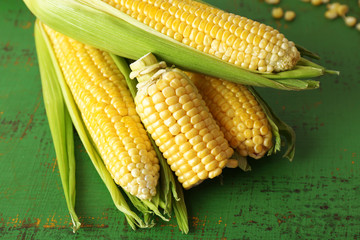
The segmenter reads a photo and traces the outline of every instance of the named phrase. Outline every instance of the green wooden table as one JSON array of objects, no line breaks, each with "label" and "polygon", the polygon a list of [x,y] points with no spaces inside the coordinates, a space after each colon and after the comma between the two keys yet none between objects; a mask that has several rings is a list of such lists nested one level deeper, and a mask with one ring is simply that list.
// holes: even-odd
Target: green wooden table
[{"label": "green wooden table", "polygon": [[[22,1],[0,0],[0,232],[0,239],[360,239],[360,176],[360,108],[358,103],[360,99],[360,32],[346,27],[341,19],[330,21],[324,18],[325,6],[316,7],[300,1],[283,1],[282,8],[296,10],[298,16],[294,22],[288,23],[273,20],[270,13],[272,7],[260,1],[231,0],[207,1],[226,10],[258,20],[278,28],[290,39],[320,54],[322,58],[319,63],[342,72],[340,77],[331,75],[321,78],[321,89],[302,92],[290,92],[268,89],[258,89],[276,113],[296,130],[297,137],[297,148],[294,161],[290,163],[279,154],[257,161],[250,161],[253,171],[245,173],[237,169],[226,169],[220,178],[202,183],[200,186],[185,192],[189,215],[190,233],[186,236],[179,232],[175,219],[168,222],[159,221],[155,228],[133,232],[127,224],[122,214],[115,208],[107,191],[94,169],[76,135],[77,181],[77,197],[76,204],[82,227],[75,235],[70,228],[71,223],[66,206],[42,98],[41,86],[33,35],[34,17],[26,8]],[[360,18],[360,10],[355,1],[344,0],[351,8],[351,14]]]}]

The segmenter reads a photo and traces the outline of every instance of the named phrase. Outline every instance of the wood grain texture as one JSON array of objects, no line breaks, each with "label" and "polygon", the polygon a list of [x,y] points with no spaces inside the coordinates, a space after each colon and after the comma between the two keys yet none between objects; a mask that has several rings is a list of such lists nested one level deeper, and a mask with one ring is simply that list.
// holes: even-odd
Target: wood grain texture
[{"label": "wood grain texture", "polygon": [[[291,164],[279,154],[256,161],[250,161],[253,171],[245,173],[234,169],[226,169],[221,177],[207,181],[185,193],[189,213],[190,233],[186,237],[181,234],[174,219],[167,223],[157,219],[158,224],[153,229],[141,229],[133,232],[120,212],[116,210],[104,185],[96,173],[79,140],[76,135],[77,183],[77,211],[83,226],[76,235],[70,229],[71,221],[67,212],[42,98],[40,79],[33,36],[33,24],[35,19],[21,1],[1,0],[0,5],[0,24],[2,28],[0,42],[0,239],[235,239],[360,239],[360,176],[360,153],[359,128],[360,109],[358,105],[360,88],[360,34],[356,30],[346,27],[341,19],[330,21],[323,17],[325,6],[316,7],[300,1],[283,1],[282,7],[296,11],[298,17],[291,23],[271,19],[271,6],[259,1],[212,0],[208,2],[229,11],[255,19],[276,27],[290,39],[318,53],[322,58],[319,63],[340,71],[342,76],[321,76],[321,89],[302,92],[290,92],[267,89],[257,89],[277,114],[295,129],[297,136],[295,160]],[[344,0],[350,7],[350,14],[360,17],[360,10],[354,1]]]}]

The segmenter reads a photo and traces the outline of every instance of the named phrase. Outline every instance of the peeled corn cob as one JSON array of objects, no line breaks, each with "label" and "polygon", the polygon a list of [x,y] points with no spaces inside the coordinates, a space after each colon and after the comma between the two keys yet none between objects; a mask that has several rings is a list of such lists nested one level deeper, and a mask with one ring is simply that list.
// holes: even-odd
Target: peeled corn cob
[{"label": "peeled corn cob", "polygon": [[208,76],[192,73],[187,74],[195,84],[207,105],[211,113],[216,120],[222,131],[232,147],[237,149],[241,156],[249,156],[256,159],[261,158],[272,146],[272,135],[271,128],[266,115],[257,101],[250,91],[244,86]]},{"label": "peeled corn cob", "polygon": [[265,72],[281,71],[292,69],[296,64],[300,58],[300,54],[296,48],[294,43],[288,40],[276,30],[271,27],[246,18],[222,11],[205,4],[190,0],[148,0],[144,1],[136,0],[102,0],[105,2],[136,19],[141,22],[166,35],[193,48],[212,55],[243,68]]},{"label": "peeled corn cob", "polygon": [[221,174],[222,170],[225,166],[229,157],[233,154],[233,150],[229,145],[219,127],[214,120],[196,88],[187,77],[186,75],[178,70],[167,68],[164,62],[157,63],[156,58],[150,53],[129,66],[133,71],[130,75],[131,78],[137,77],[139,82],[137,86],[138,90],[137,94],[135,98],[136,108],[144,125],[153,138],[180,182],[186,190],[208,178],[213,178]]},{"label": "peeled corn cob", "polygon": [[126,84],[125,80],[107,53],[81,43],[65,36],[49,28],[44,27],[51,41],[65,79],[72,93],[83,118],[85,124],[105,163],[115,182],[127,191],[141,199],[151,199],[156,193],[156,186],[158,181],[160,168],[156,154],[152,147],[145,130],[135,109],[135,105]]}]

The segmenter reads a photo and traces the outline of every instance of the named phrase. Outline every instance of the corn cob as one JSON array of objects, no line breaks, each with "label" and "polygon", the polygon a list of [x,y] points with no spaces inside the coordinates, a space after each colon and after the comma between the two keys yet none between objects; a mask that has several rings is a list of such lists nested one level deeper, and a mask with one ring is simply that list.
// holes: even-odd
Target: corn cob
[{"label": "corn cob", "polygon": [[190,78],[195,84],[207,105],[211,113],[216,120],[222,131],[232,147],[237,149],[241,156],[249,156],[256,159],[261,158],[272,146],[272,135],[271,128],[266,115],[257,101],[250,91],[243,85],[233,83],[212,77],[193,73],[187,73]]},{"label": "corn cob", "polygon": [[178,70],[167,68],[164,62],[157,63],[156,58],[151,54],[149,54],[130,65],[133,72],[130,75],[131,78],[137,77],[139,82],[137,86],[138,90],[135,100],[136,108],[144,125],[153,138],[180,182],[186,190],[208,178],[213,178],[220,175],[233,151],[230,147],[219,127],[214,120],[196,88],[187,77],[186,75]]},{"label": "corn cob", "polygon": [[135,105],[126,84],[125,80],[108,54],[99,50],[69,38],[49,28],[44,27],[50,39],[65,79],[72,93],[87,128],[103,159],[106,166],[115,182],[127,191],[141,199],[151,199],[156,193],[156,186],[158,181],[160,168],[156,154],[152,147],[145,130],[135,109]]},{"label": "corn cob", "polygon": [[138,0],[102,0],[105,2],[136,19],[141,22],[166,35],[193,48],[212,55],[243,68],[265,72],[281,71],[292,69],[300,59],[300,55],[293,42],[287,40],[279,31],[258,22],[226,12],[220,10],[205,4],[190,0],[148,0],[144,1]]},{"label": "corn cob", "polygon": [[[311,55],[303,47],[295,46],[276,30],[263,24],[193,1],[189,2],[169,1],[136,2],[120,0],[116,3],[99,0],[23,0],[36,17],[55,30],[84,43],[123,57],[136,60],[150,51],[169,64],[173,64],[181,68],[209,75],[237,83],[254,86],[268,87],[286,90],[295,90],[314,89],[319,87],[319,82],[310,79],[327,73],[334,74],[339,72],[327,70],[323,67],[299,57],[299,52],[304,55]],[[182,36],[177,40],[170,36]],[[173,8],[179,8],[174,15]],[[276,72],[286,68],[291,70]],[[138,20],[146,20],[145,24]],[[202,38],[203,45],[199,44]]]}]

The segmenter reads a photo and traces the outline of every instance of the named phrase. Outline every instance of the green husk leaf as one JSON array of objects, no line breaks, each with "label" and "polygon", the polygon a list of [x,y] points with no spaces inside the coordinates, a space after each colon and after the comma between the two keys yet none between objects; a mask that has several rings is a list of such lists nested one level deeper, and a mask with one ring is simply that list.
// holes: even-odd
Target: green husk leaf
[{"label": "green husk leaf", "polygon": [[36,30],[38,37],[43,39],[43,41],[46,45],[46,49],[43,50],[48,52],[49,58],[47,59],[50,64],[46,67],[54,69],[52,71],[56,73],[56,78],[61,90],[63,99],[69,112],[73,124],[96,170],[106,186],[112,198],[115,205],[120,211],[124,213],[127,220],[132,229],[136,230],[136,227],[151,227],[152,225],[145,224],[141,218],[134,212],[130,208],[105,166],[85,126],[80,113],[72,96],[71,92],[66,83],[49,39],[40,22],[36,21]]},{"label": "green husk leaf", "polygon": [[173,202],[173,207],[178,225],[179,225],[179,229],[183,232],[181,233],[187,234],[189,231],[188,218],[184,195],[183,193],[182,186],[177,182],[175,182],[176,186],[176,190],[178,194],[178,200]]},{"label": "green husk leaf", "polygon": [[298,63],[299,66],[306,66],[315,68],[320,69],[322,69],[324,73],[326,73],[336,75],[340,75],[340,72],[339,71],[326,69],[322,66],[308,60],[304,58],[301,58]]},{"label": "green husk leaf", "polygon": [[[188,222],[187,211],[184,199],[182,188],[179,184],[175,179],[173,174],[170,168],[162,154],[152,138],[150,134],[148,134],[150,140],[159,160],[160,166],[160,191],[157,192],[160,193],[159,205],[164,209],[165,214],[170,214],[172,210],[174,210],[177,222],[181,231],[186,234],[189,230]],[[135,98],[137,91],[137,83],[136,79],[130,79],[129,75],[131,71],[126,61],[122,58],[113,54],[110,54],[115,63],[125,78],[133,98]]]},{"label": "green husk leaf", "polygon": [[280,150],[282,142],[281,141],[281,135],[284,136],[287,142],[287,148],[283,156],[284,157],[288,158],[290,162],[293,160],[295,152],[295,144],[296,136],[294,130],[288,125],[276,116],[268,105],[261,97],[256,91],[253,87],[248,86],[249,91],[251,92],[262,107],[272,128],[272,132],[275,139],[275,143],[272,148],[268,151],[268,155],[275,153]]},{"label": "green husk leaf", "polygon": [[297,48],[301,55],[301,56],[305,56],[315,59],[319,60],[320,58],[320,56],[318,54],[314,53],[307,49],[297,44],[295,44],[296,48]]},{"label": "green husk leaf", "polygon": [[281,81],[269,79],[266,75],[251,72],[221,60],[215,57],[189,47],[172,39],[141,23],[100,0],[64,0],[60,1],[48,0],[24,0],[29,9],[40,19],[55,30],[82,42],[121,56],[130,59],[137,59],[149,52],[153,53],[160,59],[165,61],[169,64],[174,64],[183,69],[202,73],[242,84],[263,87],[268,87],[286,90],[301,90],[308,89],[306,84],[301,84],[301,80],[293,81],[290,85]]},{"label": "green husk leaf", "polygon": [[307,66],[299,66],[301,65],[297,66],[294,69],[274,74],[264,74],[270,79],[279,79],[306,78],[311,78],[320,76],[324,75],[324,69],[322,68],[318,68]]},{"label": "green husk leaf", "polygon": [[38,58],[41,77],[43,96],[45,108],[56,154],[57,163],[64,192],[66,202],[73,225],[72,228],[74,233],[80,228],[81,224],[75,211],[75,200],[76,196],[75,181],[75,158],[74,151],[73,128],[70,116],[64,102],[59,84],[57,80],[56,72],[52,66],[52,60],[47,48],[46,44],[37,25],[36,24],[35,35],[36,47]]}]

